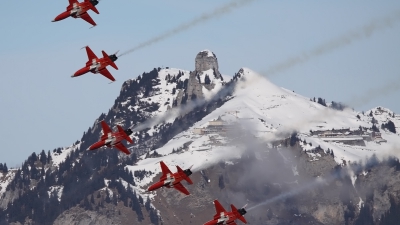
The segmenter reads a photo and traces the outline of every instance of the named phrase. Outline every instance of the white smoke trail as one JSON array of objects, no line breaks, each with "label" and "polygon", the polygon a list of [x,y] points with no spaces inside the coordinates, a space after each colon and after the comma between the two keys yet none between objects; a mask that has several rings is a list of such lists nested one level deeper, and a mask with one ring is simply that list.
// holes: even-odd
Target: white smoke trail
[{"label": "white smoke trail", "polygon": [[122,53],[117,57],[120,57],[129,54],[140,49],[161,41],[181,32],[185,31],[195,26],[208,21],[222,15],[229,13],[233,10],[246,5],[256,0],[234,0],[213,10],[212,12],[206,13],[186,23],[182,24],[155,37],[149,40],[144,42],[133,48]]},{"label": "white smoke trail", "polygon": [[195,100],[191,101],[186,104],[179,107],[173,108],[167,111],[163,114],[155,117],[150,118],[142,123],[135,126],[132,129],[133,132],[137,132],[147,128],[150,128],[161,123],[184,115],[191,111],[198,106],[199,106],[206,103],[206,101],[204,100]]},{"label": "white smoke trail", "polygon": [[260,74],[269,77],[291,68],[297,65],[305,63],[315,58],[331,52],[339,48],[342,48],[353,43],[354,42],[365,38],[369,38],[373,34],[379,31],[392,27],[394,23],[398,22],[400,19],[400,11],[395,11],[394,13],[388,16],[370,21],[369,23],[357,29],[348,32],[338,37],[320,45],[308,52],[304,52],[296,56],[290,58],[282,62],[272,66],[266,71]]},{"label": "white smoke trail", "polygon": [[299,194],[305,191],[310,190],[322,185],[326,184],[335,179],[334,175],[330,177],[325,179],[319,178],[318,178],[314,181],[309,183],[306,185],[301,187],[279,195],[269,199],[265,200],[265,201],[251,207],[246,210],[249,211],[265,205],[271,204],[278,201],[286,199]]}]

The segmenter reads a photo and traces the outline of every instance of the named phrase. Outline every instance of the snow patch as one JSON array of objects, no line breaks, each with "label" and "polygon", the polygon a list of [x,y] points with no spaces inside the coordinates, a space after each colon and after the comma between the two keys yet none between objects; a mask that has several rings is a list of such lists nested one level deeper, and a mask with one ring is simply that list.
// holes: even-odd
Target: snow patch
[{"label": "snow patch", "polygon": [[4,175],[3,173],[0,173],[1,174],[0,181],[0,198],[2,197],[3,193],[7,192],[6,191],[7,186],[11,183],[15,176],[15,172],[17,172],[13,170],[9,170],[9,172]]},{"label": "snow patch", "polygon": [[212,53],[213,52],[207,49],[200,51],[203,52],[207,53],[207,57],[214,57],[214,54]]},{"label": "snow patch", "polygon": [[54,185],[56,186],[53,186],[49,187],[48,193],[49,197],[49,199],[54,192],[57,197],[59,202],[61,201],[61,199],[63,191],[64,186]]}]

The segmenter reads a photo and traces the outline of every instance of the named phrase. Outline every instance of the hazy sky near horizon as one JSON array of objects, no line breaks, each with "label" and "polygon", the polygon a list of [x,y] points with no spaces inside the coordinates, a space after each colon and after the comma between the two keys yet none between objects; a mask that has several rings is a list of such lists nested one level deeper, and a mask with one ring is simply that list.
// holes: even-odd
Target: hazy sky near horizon
[{"label": "hazy sky near horizon", "polygon": [[[2,79],[0,83],[1,124],[0,133],[1,139],[0,162],[6,162],[9,167],[19,165],[33,152],[47,151],[59,147],[68,146],[80,138],[100,114],[108,112],[120,90],[122,83],[156,67],[171,67],[194,71],[194,60],[197,53],[204,49],[210,49],[217,55],[221,74],[232,75],[242,67],[262,72],[286,60],[311,51],[318,46],[366,25],[372,21],[400,11],[400,2],[395,0],[379,1],[311,1],[271,1],[257,0],[177,34],[159,42],[119,58],[116,62],[120,70],[108,69],[118,81],[111,84],[101,75],[88,74],[72,79],[71,75],[86,64],[87,58],[85,51],[79,49],[88,44],[99,57],[103,49],[110,55],[119,50],[126,51],[148,40],[229,2],[224,0],[185,1],[181,0],[159,1],[115,1],[103,0],[96,6],[101,14],[89,13],[99,26],[89,30],[91,25],[80,19],[69,18],[55,23],[50,22],[67,7],[69,1],[0,1],[0,8],[4,9],[0,15],[0,69]],[[400,76],[400,19],[391,26],[373,33],[367,37],[352,41],[351,43],[284,70],[268,78],[274,83],[308,97],[321,97],[329,101],[347,102],[364,95],[371,89],[398,81]],[[371,102],[357,102],[355,109],[361,111],[377,106],[384,106],[400,114],[400,90],[383,94],[371,96]]]}]

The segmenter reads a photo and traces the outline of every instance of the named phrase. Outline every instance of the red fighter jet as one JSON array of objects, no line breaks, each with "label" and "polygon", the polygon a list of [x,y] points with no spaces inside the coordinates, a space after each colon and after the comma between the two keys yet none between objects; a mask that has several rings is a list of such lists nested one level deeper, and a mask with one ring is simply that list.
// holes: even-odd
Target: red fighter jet
[{"label": "red fighter jet", "polygon": [[114,62],[119,58],[116,56],[117,52],[116,53],[112,55],[108,55],[103,50],[102,52],[103,56],[104,57],[99,59],[88,46],[85,46],[88,57],[88,61],[86,64],[86,66],[79,70],[73,75],[70,77],[75,77],[80,76],[88,72],[91,72],[95,74],[99,73],[106,77],[112,81],[115,81],[115,79],[111,74],[106,68],[106,66],[110,65],[117,70],[118,70],[118,68]]},{"label": "red fighter jet", "polygon": [[191,170],[192,166],[185,170],[182,170],[179,166],[175,166],[177,167],[177,171],[176,173],[172,173],[164,163],[163,161],[160,161],[160,163],[163,175],[161,176],[160,181],[152,185],[148,188],[148,191],[152,191],[158,189],[162,187],[166,187],[169,188],[173,187],[179,191],[187,195],[189,195],[190,194],[186,188],[180,183],[182,180],[186,180],[189,184],[193,184],[192,180],[188,177],[192,174]]},{"label": "red fighter jet", "polygon": [[117,125],[118,131],[113,133],[109,126],[107,125],[105,121],[101,121],[101,125],[103,130],[103,135],[101,136],[101,140],[92,145],[87,149],[90,150],[94,150],[104,146],[110,147],[110,148],[114,147],[128,155],[130,154],[129,150],[120,142],[125,139],[126,140],[131,143],[133,143],[132,139],[128,136],[133,133],[131,129],[124,130],[121,126]]},{"label": "red fighter jet", "polygon": [[98,11],[95,6],[100,2],[97,0],[84,0],[86,1],[80,3],[76,0],[69,0],[69,6],[68,6],[66,11],[57,16],[52,22],[60,21],[69,17],[77,18],[81,18],[85,20],[87,22],[94,26],[96,26],[96,24],[86,11],[91,10],[92,10],[99,15],[99,11]]},{"label": "red fighter jet", "polygon": [[234,220],[238,219],[242,221],[243,223],[247,224],[247,220],[242,216],[246,214],[245,206],[246,208],[247,204],[242,208],[238,209],[233,205],[231,203],[231,207],[232,211],[231,212],[227,212],[219,202],[218,200],[214,200],[215,210],[216,208],[216,214],[214,215],[214,219],[204,224],[205,225],[218,225],[222,224],[237,225]]}]

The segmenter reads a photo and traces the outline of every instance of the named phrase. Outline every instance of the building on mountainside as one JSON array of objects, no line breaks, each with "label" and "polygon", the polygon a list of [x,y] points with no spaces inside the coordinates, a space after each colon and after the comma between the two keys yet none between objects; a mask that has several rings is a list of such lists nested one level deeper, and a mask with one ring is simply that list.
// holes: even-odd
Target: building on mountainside
[{"label": "building on mountainside", "polygon": [[215,146],[222,146],[226,145],[226,144],[223,138],[222,138],[218,135],[209,135],[209,139],[211,144]]},{"label": "building on mountainside", "polygon": [[326,137],[327,136],[337,136],[342,135],[347,133],[351,133],[350,128],[345,128],[343,129],[339,129],[325,130],[311,131],[312,135],[322,136]]},{"label": "building on mountainside", "polygon": [[223,135],[227,133],[227,131],[231,130],[233,126],[227,122],[223,120],[222,119],[220,115],[217,119],[210,121],[209,122],[208,126],[204,128],[194,128],[193,131],[194,134],[202,135],[207,134],[219,134]]},{"label": "building on mountainside", "polygon": [[200,135],[204,134],[203,131],[205,128],[194,128],[192,132],[195,134]]},{"label": "building on mountainside", "polygon": [[347,129],[339,129],[312,131],[313,136],[316,136],[322,140],[326,142],[336,142],[351,145],[365,146],[365,141],[374,141],[378,143],[383,142],[387,142],[386,140],[382,138],[381,134],[378,132],[369,132],[366,130],[360,129],[356,130],[352,130],[345,128]]},{"label": "building on mountainside", "polygon": [[325,137],[320,137],[320,139],[326,142],[337,142],[349,145],[352,145],[365,146],[364,138],[362,136],[350,135],[343,135],[343,136]]},{"label": "building on mountainside", "polygon": [[377,143],[387,142],[387,140],[383,139],[380,132],[372,132],[371,135],[372,140],[376,142]]}]

